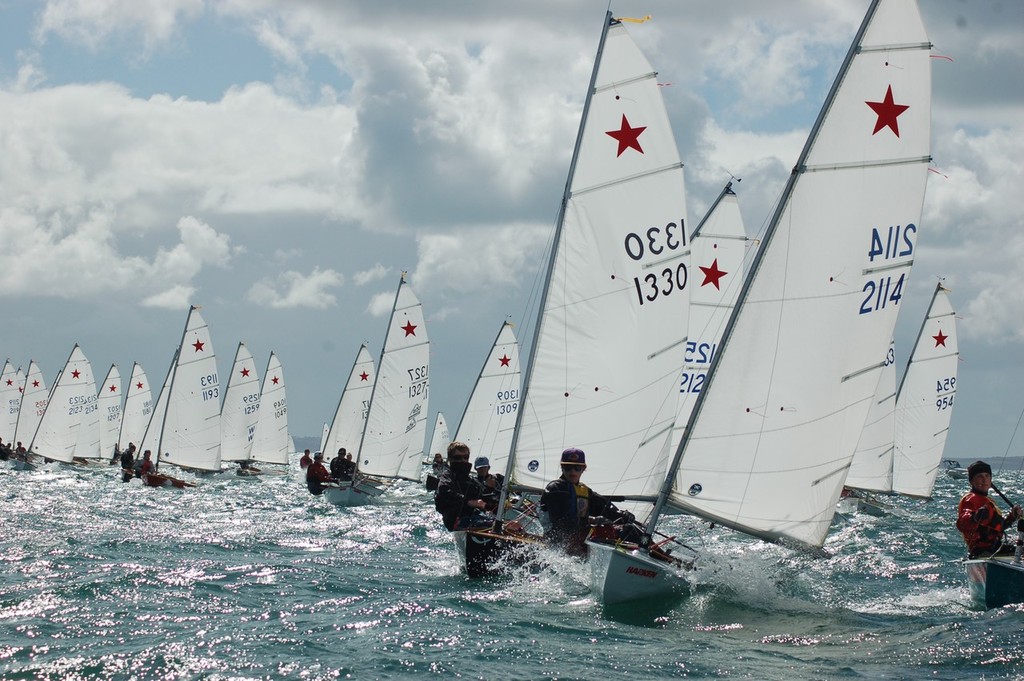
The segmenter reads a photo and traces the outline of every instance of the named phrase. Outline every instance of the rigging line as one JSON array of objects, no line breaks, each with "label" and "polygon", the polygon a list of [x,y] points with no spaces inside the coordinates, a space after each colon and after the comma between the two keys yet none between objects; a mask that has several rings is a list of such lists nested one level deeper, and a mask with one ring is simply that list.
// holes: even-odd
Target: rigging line
[{"label": "rigging line", "polygon": [[[1008,455],[1014,439],[1022,421],[1024,418],[1024,407],[1022,410],[1010,438],[1005,452],[1000,460],[1000,464],[998,468],[1001,470],[1003,468],[1003,464]],[[1019,473],[1024,465],[1024,459],[1022,459],[1018,466],[1017,472]]]}]

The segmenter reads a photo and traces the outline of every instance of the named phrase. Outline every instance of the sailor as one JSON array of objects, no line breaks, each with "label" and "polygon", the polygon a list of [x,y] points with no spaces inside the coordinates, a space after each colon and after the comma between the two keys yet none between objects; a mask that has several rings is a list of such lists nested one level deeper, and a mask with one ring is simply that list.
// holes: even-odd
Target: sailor
[{"label": "sailor", "polygon": [[1005,529],[1011,526],[1023,513],[1020,505],[1014,505],[1005,518],[988,495],[988,491],[992,485],[992,471],[990,465],[982,461],[976,461],[967,468],[971,489],[959,502],[956,526],[961,533],[967,546],[970,558],[1014,553],[1014,546],[1003,543]]},{"label": "sailor", "polygon": [[471,477],[470,448],[464,443],[456,441],[448,445],[448,465],[441,474],[435,495],[435,508],[441,514],[444,526],[450,531],[493,526],[495,518],[491,514],[485,513],[486,503],[482,497],[484,492],[483,487],[475,477]]},{"label": "sailor", "polygon": [[501,488],[504,476],[500,474],[494,475],[490,474],[489,458],[481,456],[476,458],[474,462],[474,468],[476,472],[476,479],[481,485],[483,489],[481,497],[485,502],[487,511],[494,513],[497,511]]},{"label": "sailor", "polygon": [[322,495],[324,488],[324,483],[328,483],[333,481],[327,469],[323,463],[323,452],[316,452],[313,459],[313,463],[309,465],[306,471],[306,477],[307,487],[312,495]]},{"label": "sailor", "polygon": [[345,481],[349,481],[353,480],[356,470],[356,466],[351,453],[346,453],[345,448],[341,448],[338,454],[344,454],[345,456],[344,460],[340,462],[340,467],[339,479]]},{"label": "sailor", "polygon": [[313,459],[311,458],[309,449],[305,449],[304,453],[300,460],[300,469],[305,470],[313,463]]},{"label": "sailor", "polygon": [[134,443],[129,443],[128,448],[120,454],[120,463],[122,471],[122,482],[129,482],[135,475],[135,454],[136,448]]},{"label": "sailor", "polygon": [[580,482],[581,476],[586,467],[585,453],[580,449],[574,447],[563,450],[560,460],[562,475],[548,484],[540,499],[541,507],[540,521],[545,531],[545,539],[551,544],[561,548],[570,555],[586,556],[586,539],[591,526],[611,523],[631,527],[635,519],[631,513],[619,510],[615,505]]},{"label": "sailor", "polygon": [[151,459],[151,450],[146,450],[143,455],[142,463],[140,468],[139,477],[142,477],[154,471],[154,465]]}]

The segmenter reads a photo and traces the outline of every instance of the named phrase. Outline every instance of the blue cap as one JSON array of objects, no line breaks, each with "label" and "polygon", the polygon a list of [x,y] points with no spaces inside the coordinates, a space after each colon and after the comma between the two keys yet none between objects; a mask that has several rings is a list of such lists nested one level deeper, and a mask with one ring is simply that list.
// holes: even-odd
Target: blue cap
[{"label": "blue cap", "polygon": [[579,448],[571,447],[573,448],[568,448],[563,451],[561,457],[561,463],[566,464],[581,464],[585,465],[585,453]]},{"label": "blue cap", "polygon": [[484,467],[490,467],[489,460],[487,457],[481,457],[476,457],[474,464],[474,468],[477,469]]}]

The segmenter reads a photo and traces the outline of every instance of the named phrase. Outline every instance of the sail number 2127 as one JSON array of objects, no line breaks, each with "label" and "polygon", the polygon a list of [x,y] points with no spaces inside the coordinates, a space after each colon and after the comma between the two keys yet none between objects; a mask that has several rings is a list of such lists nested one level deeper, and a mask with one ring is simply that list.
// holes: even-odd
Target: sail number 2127
[{"label": "sail number 2127", "polygon": [[[681,219],[678,223],[671,222],[662,227],[651,227],[641,234],[629,231],[624,240],[624,249],[629,258],[635,261],[640,261],[648,255],[657,257],[686,246],[685,221]],[[688,272],[685,262],[681,262],[674,266],[666,266],[658,271],[635,277],[633,281],[640,305],[655,301],[660,297],[668,296],[675,290],[683,291],[687,284]]]}]

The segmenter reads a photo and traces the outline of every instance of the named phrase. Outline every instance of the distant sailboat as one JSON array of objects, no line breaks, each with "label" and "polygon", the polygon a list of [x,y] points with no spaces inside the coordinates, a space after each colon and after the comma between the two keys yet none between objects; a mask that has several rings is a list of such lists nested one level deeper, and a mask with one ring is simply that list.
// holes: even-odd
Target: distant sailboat
[{"label": "distant sailboat", "polygon": [[38,425],[29,448],[29,454],[71,464],[76,456],[76,448],[79,442],[79,431],[87,405],[96,405],[95,384],[90,363],[77,343],[48,395],[47,407]]},{"label": "distant sailboat", "polygon": [[111,458],[117,449],[117,441],[121,427],[122,417],[122,383],[117,365],[112,365],[109,370],[104,380],[99,386],[97,399],[98,403],[99,425],[99,459],[106,460]]},{"label": "distant sailboat", "polygon": [[129,444],[135,444],[138,456],[143,450],[139,449],[153,410],[152,390],[142,366],[136,361],[133,365],[131,376],[126,394],[118,439],[118,450],[123,451],[128,449]]},{"label": "distant sailboat", "polygon": [[26,378],[25,387],[22,396],[13,444],[15,446],[20,442],[25,444],[26,448],[34,434],[41,418],[47,407],[48,391],[41,371],[37,363],[31,359]]},{"label": "distant sailboat", "polygon": [[439,411],[437,414],[429,446],[425,453],[425,457],[424,464],[430,464],[435,454],[439,453],[445,456],[448,443],[451,442],[450,433],[446,420],[443,413]]},{"label": "distant sailboat", "polygon": [[275,353],[271,351],[260,393],[258,416],[251,453],[251,458],[255,461],[274,464],[287,465],[289,460],[290,442],[288,431],[288,413],[284,371],[280,361]]},{"label": "distant sailboat", "polygon": [[249,465],[260,405],[260,384],[253,357],[244,343],[239,342],[221,408],[221,461],[240,463],[239,474],[244,476],[246,471],[257,472]]},{"label": "distant sailboat", "polygon": [[[913,259],[930,159],[930,46],[915,0],[874,0],[869,9],[769,223],[669,470],[670,475],[646,528],[652,534],[664,505],[765,540],[818,551],[825,539],[875,391]],[[633,552],[606,544],[596,560],[591,545],[592,589],[607,604],[662,593],[646,586],[666,576],[666,566],[641,548]]]},{"label": "distant sailboat", "polygon": [[379,361],[365,426],[358,452],[358,470],[362,475],[419,481],[428,405],[429,383],[429,343],[421,304],[406,281],[404,272],[400,280]]},{"label": "distant sailboat", "polygon": [[[326,455],[333,455],[343,447],[355,458],[365,425],[375,378],[374,362],[364,343],[358,351],[331,423],[324,438],[325,447],[320,448]],[[383,492],[383,485],[356,474],[351,481],[340,481],[337,485],[326,488],[324,494],[330,503],[340,506],[355,506],[369,503]]]},{"label": "distant sailboat", "polygon": [[[475,456],[484,456],[488,458],[492,471],[503,471],[507,465],[521,394],[521,379],[519,346],[511,323],[506,321],[502,325],[483,364],[460,421],[455,439],[468,445]],[[447,452],[441,449],[442,456]]]},{"label": "distant sailboat", "polygon": [[0,438],[7,442],[13,442],[16,436],[16,426],[21,404],[23,385],[23,378],[19,382],[18,371],[8,359],[0,375]]}]

